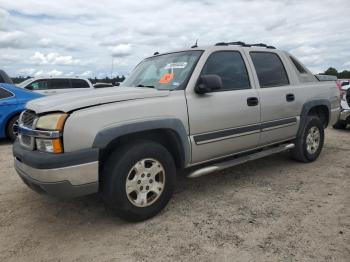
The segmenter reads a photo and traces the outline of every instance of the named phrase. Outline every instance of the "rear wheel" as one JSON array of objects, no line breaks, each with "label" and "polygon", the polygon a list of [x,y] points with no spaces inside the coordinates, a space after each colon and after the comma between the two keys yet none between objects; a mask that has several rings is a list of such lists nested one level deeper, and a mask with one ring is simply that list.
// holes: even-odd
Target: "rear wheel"
[{"label": "rear wheel", "polygon": [[306,123],[301,134],[295,139],[295,147],[292,151],[293,158],[299,161],[307,163],[316,160],[322,150],[324,142],[324,127],[322,123],[318,117],[314,116],[307,116]]},{"label": "rear wheel", "polygon": [[7,125],[6,129],[7,137],[12,141],[16,140],[16,139],[18,135],[18,123],[19,115],[17,115],[10,119],[10,120]]},{"label": "rear wheel", "polygon": [[175,164],[171,155],[162,145],[151,141],[140,141],[132,144],[124,146],[111,154],[106,163],[103,172],[101,191],[102,196],[107,204],[115,211],[118,216],[128,221],[142,221],[154,216],[162,210],[171,198],[175,186],[176,174]]}]

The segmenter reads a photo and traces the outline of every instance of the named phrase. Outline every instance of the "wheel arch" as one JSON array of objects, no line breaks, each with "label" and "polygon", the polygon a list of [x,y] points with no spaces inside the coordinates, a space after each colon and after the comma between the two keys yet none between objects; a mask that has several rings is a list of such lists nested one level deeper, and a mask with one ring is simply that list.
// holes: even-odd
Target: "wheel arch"
[{"label": "wheel arch", "polygon": [[167,148],[174,158],[175,163],[177,168],[181,169],[188,165],[190,161],[190,145],[185,127],[179,119],[158,119],[156,120],[147,120],[139,122],[124,124],[106,128],[100,131],[96,136],[93,143],[93,147],[100,149],[99,159],[101,164],[100,167],[102,168],[105,160],[109,153],[124,144],[133,142],[138,139],[155,141]]},{"label": "wheel arch", "polygon": [[298,135],[300,135],[306,123],[307,116],[311,115],[315,115],[319,117],[325,128],[327,127],[331,116],[331,106],[330,101],[329,101],[325,99],[317,99],[319,100],[314,100],[306,102],[303,106],[300,118],[300,125],[298,133]]}]

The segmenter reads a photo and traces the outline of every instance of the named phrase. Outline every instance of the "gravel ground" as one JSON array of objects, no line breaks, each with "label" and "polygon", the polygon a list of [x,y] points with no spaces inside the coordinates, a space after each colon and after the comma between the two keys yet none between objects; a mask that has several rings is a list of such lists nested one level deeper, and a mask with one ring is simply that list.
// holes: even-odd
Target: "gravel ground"
[{"label": "gravel ground", "polygon": [[326,132],[325,148],[318,161],[310,164],[303,164],[291,161],[286,153],[270,157],[231,168],[222,172],[195,179],[180,178],[175,195],[163,212],[156,217],[145,222],[134,224],[123,222],[106,210],[100,199],[96,195],[67,201],[59,200],[33,192],[22,183],[13,168],[10,143],[0,140],[0,261],[178,261],[350,261],[350,130],[340,131],[329,128]]}]

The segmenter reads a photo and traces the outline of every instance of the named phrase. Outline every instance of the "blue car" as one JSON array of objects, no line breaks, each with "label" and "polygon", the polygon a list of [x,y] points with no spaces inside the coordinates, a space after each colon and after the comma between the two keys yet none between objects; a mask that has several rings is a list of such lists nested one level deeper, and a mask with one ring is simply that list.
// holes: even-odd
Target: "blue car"
[{"label": "blue car", "polygon": [[4,138],[8,137],[12,141],[16,139],[17,134],[16,133],[16,123],[20,114],[25,108],[26,103],[31,100],[37,98],[42,97],[43,95],[19,88],[9,84],[0,84],[0,138]]}]

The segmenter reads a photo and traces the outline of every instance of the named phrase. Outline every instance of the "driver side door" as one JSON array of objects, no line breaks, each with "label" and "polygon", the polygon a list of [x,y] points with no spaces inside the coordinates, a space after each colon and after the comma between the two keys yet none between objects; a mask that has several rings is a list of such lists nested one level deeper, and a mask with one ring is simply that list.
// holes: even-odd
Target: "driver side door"
[{"label": "driver side door", "polygon": [[253,78],[246,66],[247,62],[243,54],[239,51],[214,51],[208,57],[204,65],[200,75],[214,74],[221,77],[223,84],[222,89],[203,94],[197,94],[193,90],[186,92],[190,127],[190,136],[192,147],[192,164],[195,164],[227,156],[257,147],[260,136],[260,105],[257,91],[254,87]]}]

